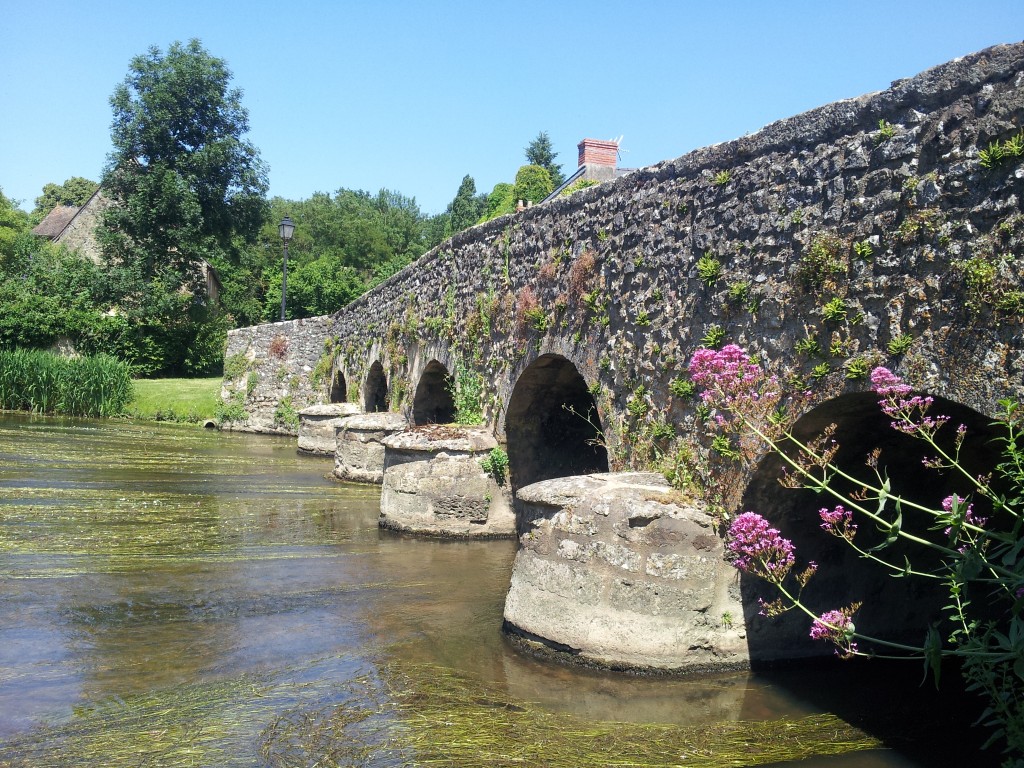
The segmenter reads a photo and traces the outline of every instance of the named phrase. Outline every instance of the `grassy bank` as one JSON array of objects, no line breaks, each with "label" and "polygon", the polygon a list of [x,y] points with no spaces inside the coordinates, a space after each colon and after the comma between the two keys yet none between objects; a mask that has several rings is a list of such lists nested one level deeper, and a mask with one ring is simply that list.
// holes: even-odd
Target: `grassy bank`
[{"label": "grassy bank", "polygon": [[127,414],[135,418],[162,421],[201,423],[215,418],[216,406],[220,399],[221,377],[198,379],[141,379],[134,382],[134,398],[125,409]]}]

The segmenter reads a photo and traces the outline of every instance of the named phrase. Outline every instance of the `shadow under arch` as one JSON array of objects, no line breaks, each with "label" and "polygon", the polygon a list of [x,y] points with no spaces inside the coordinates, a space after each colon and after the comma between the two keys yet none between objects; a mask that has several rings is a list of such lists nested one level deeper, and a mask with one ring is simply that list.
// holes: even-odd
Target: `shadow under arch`
[{"label": "shadow under arch", "polygon": [[365,381],[364,388],[363,406],[366,413],[385,412],[388,407],[388,388],[387,379],[382,364],[378,361],[374,361],[370,368]]},{"label": "shadow under arch", "polygon": [[452,388],[452,379],[446,367],[434,358],[427,364],[418,382],[413,402],[413,425],[418,426],[428,424],[449,424],[455,421],[456,411]]},{"label": "shadow under arch", "polygon": [[347,386],[345,376],[341,370],[337,369],[332,380],[329,396],[329,403],[342,403],[347,402]]},{"label": "shadow under arch", "polygon": [[512,493],[527,485],[551,478],[609,471],[607,452],[603,442],[603,430],[595,402],[583,377],[571,361],[557,354],[544,354],[533,361],[517,379],[509,401],[505,423]]},{"label": "shadow under arch", "polygon": [[[817,613],[863,603],[853,618],[859,633],[920,646],[928,627],[940,618],[949,596],[941,579],[893,578],[894,572],[859,556],[848,544],[820,529],[819,509],[834,508],[841,500],[806,489],[788,489],[779,484],[784,462],[777,454],[769,454],[758,465],[744,493],[740,511],[756,511],[764,517],[796,546],[796,573],[812,560],[820,567],[803,592],[803,601]],[[834,423],[838,450],[832,462],[860,482],[878,484],[866,460],[877,449],[877,465],[891,483],[891,494],[936,509],[951,492],[966,496],[970,490],[955,472],[930,469],[921,463],[929,453],[926,443],[894,430],[873,392],[843,395],[819,405],[800,418],[791,430],[796,439],[806,444]],[[758,578],[742,575],[741,590],[750,659],[756,668],[763,663],[816,656],[832,656],[833,645],[809,639],[810,618],[795,609],[775,618],[760,617],[760,599],[768,603],[779,596],[772,586]],[[936,396],[929,415],[947,415],[951,419],[937,434],[939,445],[952,454],[958,424],[968,429],[960,453],[962,466],[973,476],[990,472],[1000,460],[999,433],[988,417],[960,404]],[[939,554],[902,540],[876,554],[903,567],[906,557],[916,570],[929,570],[939,564]],[[938,532],[928,530],[934,521],[924,513],[903,506],[903,528],[933,540]],[[883,542],[884,537],[868,519],[857,520],[856,544],[866,550]],[[972,497],[977,513],[990,516],[992,507],[983,499]],[[861,485],[846,481],[833,484],[846,497]],[[895,510],[890,502],[885,512],[891,521]]]}]

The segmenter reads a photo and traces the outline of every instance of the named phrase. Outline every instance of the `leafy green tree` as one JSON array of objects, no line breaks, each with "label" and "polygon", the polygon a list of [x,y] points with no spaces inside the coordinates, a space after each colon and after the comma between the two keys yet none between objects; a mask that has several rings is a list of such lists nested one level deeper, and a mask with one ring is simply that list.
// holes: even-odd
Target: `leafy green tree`
[{"label": "leafy green tree", "polygon": [[486,208],[482,220],[488,220],[514,212],[516,207],[516,201],[513,184],[501,182],[496,184],[487,198]]},{"label": "leafy green tree", "polygon": [[6,197],[0,188],[0,262],[4,262],[14,257],[17,248],[16,243],[21,235],[26,234],[29,222],[27,214],[18,207],[15,202]]},{"label": "leafy green tree", "polygon": [[99,186],[97,182],[81,177],[76,176],[65,180],[62,184],[48,183],[43,186],[41,195],[35,199],[35,207],[30,216],[33,222],[37,223],[58,205],[63,205],[80,207],[93,195]]},{"label": "leafy green tree", "polygon": [[132,60],[128,75],[109,100],[114,114],[111,135],[113,146],[103,177],[103,187],[116,203],[105,213],[103,246],[112,264],[125,265],[146,282],[159,276],[160,282],[195,287],[200,283],[199,261],[219,252],[230,257],[236,237],[248,242],[258,233],[266,210],[267,171],[255,146],[244,138],[249,126],[239,90],[228,87],[232,76],[224,61],[207,53],[197,39],[185,45],[175,41],[164,54],[157,46]]},{"label": "leafy green tree", "polygon": [[521,167],[517,173],[513,193],[513,200],[520,201],[538,203],[550,194],[554,189],[548,170],[538,165],[527,165]]},{"label": "leafy green tree", "polygon": [[486,196],[477,195],[474,178],[467,174],[463,179],[455,197],[449,205],[447,211],[449,218],[449,224],[450,234],[461,232],[477,223],[486,207]]},{"label": "leafy green tree", "polygon": [[556,188],[564,182],[565,178],[561,170],[561,166],[555,163],[555,159],[558,153],[554,152],[551,141],[546,131],[541,131],[538,135],[525,149],[525,155],[529,164],[541,166],[548,171],[552,185],[552,189]]}]

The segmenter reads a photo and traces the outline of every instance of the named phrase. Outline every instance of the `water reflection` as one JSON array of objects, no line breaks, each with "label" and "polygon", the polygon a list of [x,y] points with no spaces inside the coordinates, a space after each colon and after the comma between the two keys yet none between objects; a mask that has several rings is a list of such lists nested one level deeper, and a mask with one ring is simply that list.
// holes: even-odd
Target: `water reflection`
[{"label": "water reflection", "polygon": [[[175,764],[174,751],[191,744],[200,765],[254,765],[253,746],[290,711],[313,720],[361,688],[387,699],[380,677],[395,667],[452,669],[511,700],[586,722],[669,723],[684,727],[797,718],[835,710],[850,722],[865,718],[815,694],[815,677],[783,676],[766,685],[762,675],[733,673],[686,680],[620,676],[557,666],[521,655],[509,647],[498,630],[516,543],[504,541],[452,542],[418,539],[377,528],[379,489],[326,481],[331,462],[297,456],[293,441],[157,425],[59,420],[6,415],[0,421],[0,765],[61,764],[59,755],[73,751],[87,764],[121,764],[119,754],[149,754],[152,763]],[[848,758],[824,757],[813,765],[913,765],[888,749]],[[151,727],[168,712],[178,713],[167,727]]]}]

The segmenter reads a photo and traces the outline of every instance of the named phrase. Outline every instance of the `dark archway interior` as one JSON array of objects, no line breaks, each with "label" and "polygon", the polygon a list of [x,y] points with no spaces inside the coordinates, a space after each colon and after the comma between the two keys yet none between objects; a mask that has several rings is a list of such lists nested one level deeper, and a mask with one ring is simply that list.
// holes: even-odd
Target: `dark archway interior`
[{"label": "dark archway interior", "polygon": [[382,365],[378,360],[371,365],[366,381],[364,391],[364,410],[368,413],[383,412],[387,410],[388,404],[388,391],[387,380]]},{"label": "dark archway interior", "polygon": [[452,389],[451,378],[446,368],[435,359],[427,364],[417,387],[413,403],[413,425],[438,424],[448,424],[455,421],[456,412]]},{"label": "dark archway interior", "polygon": [[512,491],[545,479],[608,471],[607,452],[603,442],[603,430],[593,396],[589,392],[585,381],[572,362],[558,355],[543,355],[531,364],[520,376],[512,392],[506,417],[506,431]]},{"label": "dark archway interior", "polygon": [[330,403],[343,403],[347,401],[347,389],[345,377],[340,369],[335,372],[330,391]]},{"label": "dark archway interior", "polygon": [[[807,605],[819,613],[863,602],[854,619],[858,632],[919,646],[928,627],[940,617],[942,607],[950,599],[940,580],[917,578],[894,578],[891,572],[859,556],[846,543],[820,529],[819,509],[841,503],[836,498],[808,490],[783,488],[778,482],[784,462],[773,453],[761,461],[745,493],[740,511],[759,512],[796,545],[797,572],[813,559],[820,567],[802,594]],[[969,489],[954,472],[930,469],[921,464],[928,447],[924,442],[895,431],[872,393],[848,394],[823,404],[797,421],[793,435],[804,444],[820,434],[829,424],[836,424],[835,439],[840,446],[833,463],[859,481],[874,482],[873,470],[865,463],[870,452],[878,450],[878,466],[890,480],[892,494],[936,509],[953,491],[966,496]],[[834,648],[824,641],[812,641],[808,636],[810,620],[795,610],[771,619],[759,616],[759,599],[769,601],[779,597],[772,587],[760,579],[744,576],[741,582],[750,655],[755,662],[815,655],[832,655]],[[966,425],[968,432],[960,453],[961,462],[973,476],[988,472],[999,462],[1000,444],[992,439],[997,434],[986,416],[953,402],[936,398],[931,413],[951,416],[938,435],[945,450],[952,450],[958,424]],[[929,570],[939,564],[938,555],[911,543],[898,542],[876,554],[903,566],[907,557],[916,570]],[[942,533],[929,530],[933,522],[925,513],[902,507],[903,528],[933,540]],[[857,545],[866,550],[885,540],[870,520],[858,519]],[[982,499],[972,498],[979,513],[989,515],[992,508]],[[848,482],[833,486],[848,494],[860,485]],[[891,520],[895,510],[891,502],[886,510]]]}]

